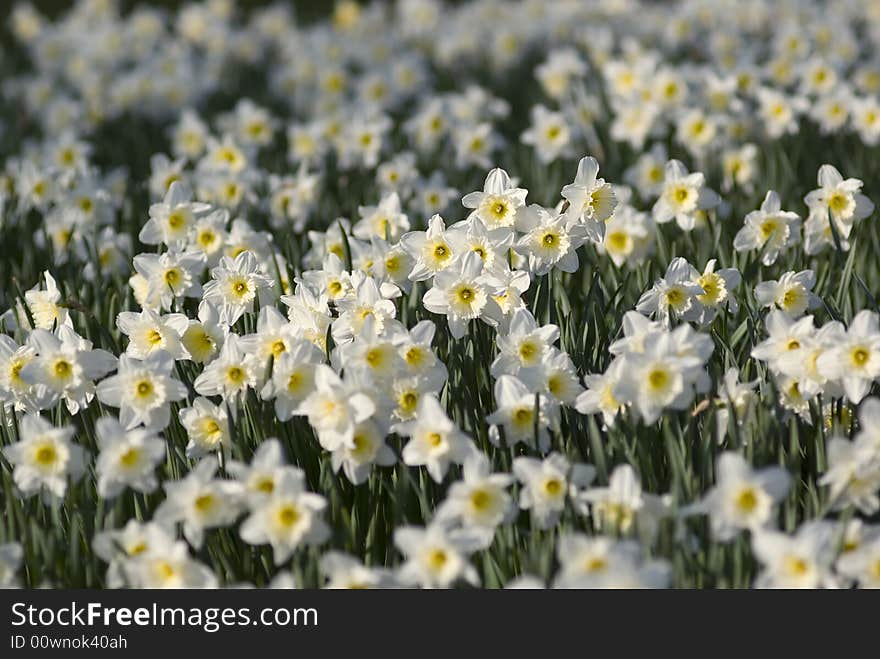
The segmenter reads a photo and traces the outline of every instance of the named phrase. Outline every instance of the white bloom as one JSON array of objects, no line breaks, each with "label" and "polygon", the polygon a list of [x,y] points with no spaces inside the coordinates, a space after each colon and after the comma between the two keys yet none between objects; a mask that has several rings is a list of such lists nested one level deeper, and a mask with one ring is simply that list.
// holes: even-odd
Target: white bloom
[{"label": "white bloom", "polygon": [[230,434],[227,411],[223,405],[215,405],[208,399],[204,397],[198,397],[193,402],[191,407],[180,409],[179,414],[181,424],[187,432],[188,438],[186,449],[187,458],[199,458],[221,449],[228,449],[230,442]]},{"label": "white bloom", "polygon": [[816,364],[820,374],[829,379],[840,380],[848,398],[852,403],[857,404],[867,395],[873,382],[880,376],[880,320],[877,313],[864,309],[855,316],[846,332],[837,346],[828,350],[818,357]]},{"label": "white bloom", "polygon": [[296,467],[288,466],[285,461],[281,444],[277,438],[268,438],[259,445],[253,455],[249,464],[234,460],[229,462],[228,470],[243,486],[245,495],[251,508],[257,507],[275,492],[286,473],[290,471],[290,476],[303,481],[305,477],[302,471]]},{"label": "white bloom", "polygon": [[764,529],[757,531],[752,538],[752,547],[756,557],[764,567],[755,584],[758,588],[781,588],[785,589],[835,587],[836,583],[831,570],[831,565],[835,557],[835,537],[834,524],[821,520],[812,520],[803,524],[793,536]]},{"label": "white bloom", "polygon": [[588,485],[595,477],[595,469],[590,465],[577,463],[573,465],[560,453],[552,452],[544,461],[528,457],[516,457],[513,462],[513,473],[523,486],[520,492],[519,505],[521,509],[530,510],[533,522],[540,528],[550,528],[556,523],[565,507],[567,498],[577,496],[579,489]]},{"label": "white bloom", "polygon": [[586,240],[588,230],[583,225],[571,223],[566,216],[552,214],[542,207],[533,204],[520,210],[517,217],[517,228],[525,233],[514,245],[515,251],[528,258],[530,271],[537,275],[545,275],[555,267],[563,272],[575,272],[579,266],[577,250]]},{"label": "white bloom", "polygon": [[361,206],[358,210],[361,219],[353,226],[352,231],[355,236],[361,239],[368,239],[373,236],[392,241],[399,239],[402,233],[408,231],[410,224],[406,214],[401,212],[400,199],[396,191],[391,193],[382,198],[377,206]]},{"label": "white bloom", "polygon": [[127,430],[113,417],[102,417],[96,423],[97,440],[100,451],[96,463],[97,484],[98,494],[103,498],[112,498],[120,494],[127,486],[141,493],[151,493],[159,485],[153,469],[165,458],[165,442],[152,431],[142,428]]},{"label": "white bloom", "polygon": [[249,388],[255,388],[262,371],[262,367],[255,355],[247,353],[240,344],[240,336],[231,333],[227,338],[217,358],[212,361],[196,379],[193,384],[195,391],[204,396],[221,395],[233,409],[233,413]]},{"label": "white bloom", "polygon": [[302,477],[290,471],[285,471],[271,494],[258,504],[251,514],[241,525],[240,534],[244,541],[254,545],[267,544],[272,546],[275,564],[280,565],[288,559],[295,549],[303,545],[315,545],[323,543],[330,536],[330,530],[321,517],[322,511],[326,508],[327,502],[325,498],[319,495],[305,491]]},{"label": "white bloom", "polygon": [[588,374],[584,376],[584,383],[588,389],[577,396],[574,407],[582,414],[602,414],[604,425],[608,427],[613,426],[618,415],[625,410],[626,402],[618,400],[615,395],[621,381],[626,363],[626,359],[614,359],[603,374]]},{"label": "white bloom", "polygon": [[76,414],[87,406],[94,396],[95,390],[94,380],[101,377],[116,366],[116,358],[110,353],[101,349],[92,349],[92,342],[80,337],[70,326],[60,326],[56,336],[43,329],[34,329],[28,337],[27,344],[38,356],[23,366],[19,374],[24,382],[33,385],[36,398],[41,409],[46,409],[60,399],[64,400],[70,414]]},{"label": "white bloom", "polygon": [[705,359],[696,354],[681,354],[676,344],[674,334],[663,333],[656,336],[650,345],[645,346],[645,352],[627,355],[623,374],[613,395],[615,399],[631,403],[640,414],[644,424],[652,424],[658,420],[662,411],[667,408],[682,410],[689,406],[694,396],[694,372],[704,364]]},{"label": "white bloom", "polygon": [[22,562],[23,556],[23,550],[21,545],[16,542],[7,542],[0,545],[0,588],[13,588],[17,586],[17,581],[16,574]]},{"label": "white bloom", "polygon": [[745,216],[743,228],[735,235],[733,246],[736,251],[762,250],[762,263],[769,266],[776,262],[780,252],[798,243],[800,239],[800,217],[795,213],[781,210],[781,204],[778,194],[772,190],[767,192],[759,210],[752,211]]},{"label": "white bloom", "polygon": [[599,166],[595,158],[587,156],[580,160],[574,181],[563,188],[561,194],[570,204],[565,214],[569,221],[582,224],[586,229],[589,238],[600,243],[605,233],[604,225],[613,214],[618,202],[611,185],[601,178],[597,178]]},{"label": "white bloom", "polygon": [[293,412],[298,415],[306,415],[310,424],[315,431],[324,450],[334,451],[343,446],[355,449],[354,438],[356,425],[371,417],[374,413],[376,408],[372,399],[361,390],[360,383],[347,377],[344,382],[329,366],[321,364],[314,369],[314,389]]},{"label": "white bloom", "polygon": [[35,327],[46,330],[51,330],[56,326],[67,325],[71,324],[68,310],[59,304],[61,300],[61,293],[57,286],[56,281],[49,272],[45,271],[43,275],[46,286],[46,290],[41,290],[39,285],[25,293],[25,301],[33,319]]},{"label": "white bloom", "polygon": [[818,174],[819,188],[808,193],[804,200],[811,212],[807,222],[818,227],[825,225],[830,221],[834,223],[834,227],[841,239],[848,239],[855,222],[869,216],[873,211],[875,205],[860,191],[863,185],[861,180],[853,178],[844,179],[836,168],[829,164],[825,164],[820,167]]},{"label": "white bloom", "polygon": [[56,497],[63,497],[67,489],[68,479],[75,482],[85,472],[87,453],[83,448],[71,442],[75,429],[69,426],[56,428],[38,415],[29,415],[22,417],[19,426],[19,442],[3,447],[2,452],[13,468],[12,478],[23,496],[30,496],[43,490]]},{"label": "white bloom", "polygon": [[210,207],[206,204],[192,201],[192,191],[182,181],[174,181],[168,189],[162,202],[151,205],[149,211],[150,218],[141,230],[138,236],[139,240],[145,244],[154,245],[163,243],[169,246],[183,246],[186,242],[197,217],[207,212]]},{"label": "white bloom", "polygon": [[402,246],[414,261],[413,267],[408,276],[411,281],[422,281],[430,278],[453,263],[455,258],[460,253],[460,246],[454,233],[446,229],[443,219],[438,214],[429,218],[427,231],[415,231],[404,234],[399,241]]},{"label": "white bloom", "polygon": [[395,464],[397,460],[395,453],[386,445],[384,433],[379,425],[373,419],[366,419],[355,426],[351,444],[340,444],[331,454],[331,465],[335,473],[341,469],[348,479],[355,485],[362,483],[368,478],[373,464],[388,466]]},{"label": "white bloom", "polygon": [[713,536],[724,543],[732,540],[744,529],[755,531],[773,523],[774,506],[784,498],[791,485],[791,476],[782,467],[769,467],[754,471],[741,455],[730,451],[721,454],[716,462],[716,483],[707,493],[701,501],[685,509],[685,514],[704,513],[709,515]]},{"label": "white bloom", "polygon": [[438,483],[442,481],[452,463],[461,465],[476,449],[467,435],[460,431],[453,421],[448,417],[437,399],[429,394],[420,398],[414,420],[398,424],[392,430],[409,439],[402,452],[403,462],[409,466],[425,466],[432,479]]},{"label": "white bloom", "polygon": [[483,453],[475,452],[464,462],[463,479],[454,483],[450,486],[446,499],[436,508],[435,519],[459,521],[463,526],[485,531],[485,548],[491,544],[495,530],[498,525],[511,519],[515,512],[515,506],[511,497],[507,490],[514,480],[510,474],[497,473],[493,474],[487,457]]},{"label": "white bloom", "polygon": [[171,376],[174,362],[169,354],[161,351],[152,354],[142,361],[123,354],[119,360],[117,374],[106,379],[99,383],[97,390],[99,400],[108,405],[119,408],[120,421],[125,428],[131,430],[141,423],[149,430],[160,431],[166,427],[170,419],[170,403],[183,399],[187,393],[186,387]]},{"label": "white bloom", "polygon": [[145,309],[139,313],[131,312],[122,312],[118,314],[116,321],[118,328],[129,340],[126,350],[128,356],[138,359],[144,359],[153,354],[163,351],[175,359],[184,359],[189,356],[181,341],[183,334],[187,331],[190,321],[184,314],[177,313],[161,315],[149,309]]},{"label": "white bloom", "polygon": [[571,154],[572,132],[564,115],[560,112],[552,111],[542,105],[535,105],[530,112],[531,125],[521,136],[522,143],[533,147],[540,163],[548,164],[564,156]]},{"label": "white bloom", "polygon": [[627,534],[635,530],[648,542],[653,541],[662,518],[668,514],[668,497],[664,498],[644,492],[638,476],[633,468],[626,463],[616,467],[610,476],[607,487],[596,487],[587,489],[578,495],[578,501],[588,505],[594,525],[598,531]]},{"label": "white bloom", "polygon": [[259,268],[255,255],[250,251],[243,251],[233,259],[227,256],[222,258],[219,265],[211,271],[212,279],[204,287],[204,299],[214,304],[219,312],[221,322],[231,326],[246,312],[251,312],[257,299],[262,307],[271,302],[272,292],[272,281]]},{"label": "white bloom", "polygon": [[335,550],[329,550],[321,558],[321,570],[326,576],[327,582],[324,588],[331,589],[362,589],[393,588],[398,586],[389,570],[379,567],[367,567],[357,558]]},{"label": "white bloom", "polygon": [[558,406],[540,394],[530,391],[523,382],[513,375],[503,374],[496,380],[494,391],[497,410],[485,418],[490,425],[490,438],[496,445],[500,443],[497,426],[503,426],[506,443],[509,447],[522,442],[545,453],[550,447],[550,436],[548,428],[558,426]]},{"label": "white bloom", "polygon": [[446,315],[450,332],[454,338],[462,338],[465,334],[470,320],[479,318],[490,324],[500,321],[501,311],[493,296],[502,294],[501,288],[492,275],[483,272],[483,263],[477,254],[470,252],[459,258],[456,265],[435,275],[433,287],[424,294],[422,302],[426,309],[434,313]]},{"label": "white bloom", "polygon": [[524,207],[528,191],[524,189],[515,187],[506,171],[496,168],[489,173],[485,181],[483,191],[472,192],[463,197],[462,204],[467,208],[474,209],[470,215],[479,218],[488,230],[513,226],[519,209]]},{"label": "white bloom", "polygon": [[701,278],[699,272],[682,257],[676,257],[669,265],[663,278],[656,281],[652,288],[641,296],[635,308],[641,313],[656,318],[668,327],[672,319],[697,320],[704,312],[699,296],[705,295],[706,291],[696,282]]},{"label": "white bloom", "polygon": [[451,534],[444,524],[435,523],[425,528],[410,526],[397,527],[394,533],[394,544],[405,557],[405,561],[399,569],[397,575],[402,582],[427,588],[448,588],[461,579],[476,587],[479,583],[479,578],[475,569],[468,561],[468,555],[477,548],[460,535]]},{"label": "white bloom", "polygon": [[755,288],[755,298],[765,307],[774,307],[780,310],[792,318],[797,318],[810,309],[815,308],[821,304],[820,298],[811,291],[815,283],[815,273],[811,270],[796,272],[790,271],[783,274],[778,281],[774,280],[760,283]]},{"label": "white bloom", "polygon": [[294,415],[297,408],[314,390],[314,375],[316,366],[324,362],[324,355],[315,345],[308,341],[301,339],[295,341],[290,349],[283,352],[273,363],[271,377],[262,389],[260,395],[265,400],[274,400],[274,407],[276,415],[280,421],[287,421]]},{"label": "white bloom", "polygon": [[151,556],[161,555],[171,549],[175,543],[174,534],[167,528],[154,522],[141,522],[135,519],[130,519],[123,528],[96,532],[92,542],[93,551],[101,559],[109,564],[106,576],[106,580],[108,588],[121,588],[127,585],[127,574],[137,562]]},{"label": "white bloom", "polygon": [[696,224],[698,212],[712,209],[720,203],[720,199],[716,193],[705,186],[705,179],[702,173],[689,173],[679,160],[670,160],[665,167],[663,190],[653,209],[654,220],[659,224],[666,223],[674,219],[683,231],[692,231]]},{"label": "white bloom", "polygon": [[591,537],[578,533],[568,533],[560,536],[556,552],[560,565],[560,569],[553,584],[555,588],[667,588],[670,578],[670,566],[661,561],[641,561],[639,544],[632,541],[620,541],[607,537]]},{"label": "white bloom", "polygon": [[219,465],[215,458],[207,457],[202,459],[185,478],[178,481],[168,481],[163,484],[167,497],[157,509],[154,516],[154,521],[171,524],[182,522],[184,536],[195,549],[202,547],[205,529],[231,525],[239,517],[242,507],[242,486],[234,481],[215,479],[214,475]]}]

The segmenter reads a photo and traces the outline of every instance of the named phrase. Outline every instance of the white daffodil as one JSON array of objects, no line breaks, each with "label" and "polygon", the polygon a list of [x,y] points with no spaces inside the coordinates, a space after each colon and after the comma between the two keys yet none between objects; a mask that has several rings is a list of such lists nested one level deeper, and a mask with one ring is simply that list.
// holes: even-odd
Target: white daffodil
[{"label": "white daffodil", "polygon": [[684,514],[708,514],[714,537],[723,542],[731,541],[744,529],[756,531],[772,524],[775,506],[785,497],[791,485],[791,477],[785,469],[777,466],[754,470],[741,455],[728,450],[716,460],[716,483],[707,493],[701,501],[685,509]]},{"label": "white daffodil", "polygon": [[516,509],[515,505],[507,489],[514,481],[513,475],[502,473],[492,473],[489,462],[484,454],[476,452],[465,461],[463,471],[463,480],[454,483],[450,486],[446,499],[436,508],[435,520],[450,520],[458,522],[464,526],[484,532],[484,548],[488,548],[491,543],[497,526],[512,519]]},{"label": "white daffodil", "polygon": [[201,299],[202,291],[199,278],[205,264],[203,255],[195,252],[185,252],[169,251],[162,254],[140,254],[135,257],[133,263],[136,272],[143,277],[147,284],[146,297],[152,301],[157,301],[160,309],[170,309],[174,303],[185,297]]},{"label": "white daffodil", "polygon": [[454,233],[447,230],[444,222],[440,215],[434,215],[429,219],[427,231],[415,231],[404,234],[399,242],[414,261],[414,265],[407,278],[413,281],[421,281],[429,279],[437,273],[452,264],[460,252],[461,247]]},{"label": "white daffodil", "polygon": [[778,309],[793,319],[800,317],[808,310],[814,309],[821,304],[821,300],[812,290],[815,283],[815,273],[811,270],[806,270],[796,273],[792,271],[784,273],[779,279],[760,283],[755,288],[755,299],[765,307],[772,307]]},{"label": "white daffodil", "polygon": [[385,434],[377,422],[371,419],[366,419],[355,426],[351,444],[340,444],[331,454],[331,465],[335,473],[342,470],[345,475],[353,484],[357,485],[366,481],[370,474],[374,464],[381,466],[389,466],[398,462],[395,454],[385,442]]},{"label": "white daffodil", "polygon": [[736,251],[761,250],[762,263],[768,266],[775,263],[780,253],[794,245],[800,241],[800,217],[795,213],[781,210],[781,203],[778,194],[772,190],[767,192],[759,210],[752,211],[746,215],[743,226],[735,236],[733,246]]},{"label": "white daffodil", "polygon": [[818,183],[820,187],[808,193],[804,200],[810,211],[807,221],[808,225],[824,232],[829,222],[833,222],[836,231],[843,240],[848,239],[854,223],[868,216],[874,211],[874,205],[861,191],[863,184],[861,180],[853,178],[844,179],[838,170],[833,165],[825,164],[820,167],[818,174]]},{"label": "white daffodil", "polygon": [[330,529],[320,516],[327,505],[326,499],[320,495],[305,491],[302,476],[286,470],[281,476],[273,491],[259,503],[255,507],[248,518],[242,523],[239,533],[244,541],[252,545],[271,544],[273,551],[275,565],[282,565],[298,547],[305,545],[317,545],[322,543],[330,536]]},{"label": "white daffodil", "polygon": [[155,468],[165,457],[166,450],[165,441],[157,436],[154,432],[141,427],[127,430],[113,417],[102,417],[96,423],[97,440],[100,451],[95,464],[98,493],[102,498],[112,498],[122,493],[127,486],[141,493],[150,493],[158,487],[158,481],[154,472]]},{"label": "white daffodil", "polygon": [[835,557],[836,534],[834,524],[821,520],[812,520],[805,523],[791,536],[779,532],[761,528],[752,537],[752,550],[763,568],[756,581],[755,586],[761,588],[832,588],[837,586],[831,567]]},{"label": "white daffodil", "polygon": [[607,537],[591,537],[578,533],[569,533],[560,536],[556,552],[560,565],[560,569],[553,583],[553,588],[666,588],[670,579],[670,566],[662,561],[643,561],[638,543],[631,541],[622,541]]},{"label": "white daffodil", "polygon": [[696,320],[705,312],[698,296],[706,296],[706,291],[697,283],[701,276],[697,270],[682,257],[676,257],[669,265],[663,278],[656,281],[651,289],[644,293],[638,301],[636,308],[642,314],[656,318],[668,328],[672,319]]},{"label": "white daffodil", "polygon": [[187,476],[177,481],[166,481],[163,485],[167,497],[159,506],[154,515],[154,521],[165,524],[182,523],[184,536],[191,545],[197,549],[203,545],[205,529],[228,526],[235,522],[242,510],[243,498],[243,488],[239,482],[218,479],[214,477],[219,465],[215,457],[206,457],[201,460]]},{"label": "white daffodil", "polygon": [[14,411],[32,413],[37,411],[39,407],[37,402],[35,386],[22,379],[22,371],[26,365],[35,359],[37,355],[36,350],[30,345],[19,346],[13,339],[5,335],[0,335],[0,400],[7,410],[11,407]]},{"label": "white daffodil", "polygon": [[435,523],[425,528],[412,526],[402,526],[395,529],[394,544],[406,559],[397,572],[397,577],[405,584],[429,588],[448,588],[461,579],[475,587],[479,584],[479,578],[475,568],[469,563],[468,556],[478,547],[460,534],[452,534],[446,526],[440,523]]},{"label": "white daffodil", "polygon": [[70,326],[59,326],[56,335],[41,329],[34,329],[28,337],[27,344],[37,356],[22,366],[20,374],[23,381],[33,386],[36,399],[41,409],[45,409],[61,399],[71,414],[76,414],[87,406],[94,397],[95,389],[94,381],[112,370],[116,365],[116,358],[110,353],[101,349],[92,349],[92,342],[80,337]]},{"label": "white daffodil", "polygon": [[82,476],[86,468],[87,452],[81,447],[71,442],[76,430],[68,425],[57,429],[38,415],[25,415],[19,423],[19,441],[3,447],[2,451],[4,456],[13,467],[12,477],[16,486],[23,496],[31,496],[40,492],[60,498],[64,496],[68,485],[68,479],[74,482]]},{"label": "white daffodil", "polygon": [[187,391],[185,386],[171,375],[175,363],[168,353],[160,351],[140,360],[124,355],[120,357],[116,375],[107,378],[99,383],[97,390],[98,399],[103,403],[118,408],[120,421],[125,428],[130,430],[141,424],[148,430],[160,431],[168,425],[170,418],[170,403],[178,401],[186,397]]},{"label": "white daffodil", "polygon": [[705,186],[705,179],[702,173],[689,173],[679,160],[671,160],[665,165],[663,190],[653,209],[653,215],[656,222],[661,225],[675,219],[680,228],[685,231],[693,230],[697,221],[697,213],[715,208],[720,203],[720,199],[716,193]]},{"label": "white daffodil", "polygon": [[535,105],[530,111],[531,125],[521,136],[521,142],[533,148],[539,161],[544,164],[548,164],[572,153],[572,132],[567,119],[561,112],[553,111],[542,105]]},{"label": "white daffodil", "polygon": [[528,191],[521,188],[515,187],[506,171],[496,168],[489,173],[485,181],[483,191],[471,192],[463,197],[462,203],[466,208],[475,209],[470,213],[481,220],[487,229],[494,229],[514,226],[517,214],[520,208],[524,207]]},{"label": "white daffodil", "polygon": [[312,343],[303,339],[296,339],[289,350],[284,351],[273,363],[271,376],[259,394],[265,400],[273,400],[276,416],[282,421],[287,421],[294,415],[297,408],[315,389],[315,368],[324,362],[324,354]]},{"label": "white daffodil", "polygon": [[852,403],[857,404],[867,395],[873,383],[880,375],[880,320],[877,313],[867,310],[863,310],[856,314],[838,345],[828,350],[818,357],[816,364],[819,371],[826,378],[841,381],[847,397]]},{"label": "white daffodil", "polygon": [[500,322],[501,311],[494,297],[503,293],[498,281],[491,274],[483,272],[483,263],[477,254],[469,252],[458,259],[457,264],[437,274],[434,279],[433,287],[424,294],[422,302],[425,308],[434,313],[446,315],[450,332],[455,339],[465,336],[469,321],[479,318],[490,324]]},{"label": "white daffodil", "polygon": [[599,166],[595,158],[587,156],[580,160],[574,181],[562,188],[561,196],[570,203],[565,213],[568,220],[584,226],[588,237],[595,242],[601,242],[605,233],[605,224],[613,214],[618,203],[612,186],[603,179],[597,177]]},{"label": "white daffodil", "polygon": [[739,307],[733,292],[739,285],[742,279],[740,272],[734,268],[726,268],[716,271],[716,259],[710,259],[701,275],[696,278],[695,283],[704,291],[695,297],[701,308],[701,313],[697,320],[702,325],[709,325],[723,308],[727,310],[734,315]]},{"label": "white daffodil", "polygon": [[669,513],[668,497],[660,497],[643,491],[639,477],[630,465],[624,464],[616,467],[610,476],[607,487],[593,487],[585,490],[578,495],[578,501],[587,506],[597,531],[621,534],[629,534],[635,531],[647,542],[652,542],[658,529],[661,519]]},{"label": "white daffodil", "polygon": [[186,184],[180,181],[175,181],[169,187],[162,202],[151,205],[149,209],[149,219],[140,231],[138,238],[141,242],[151,245],[165,244],[170,247],[180,247],[185,244],[197,217],[206,213],[210,207],[206,204],[192,201],[192,191]]},{"label": "white daffodil", "polygon": [[262,307],[270,302],[273,294],[271,279],[260,270],[255,255],[249,251],[243,251],[233,259],[227,256],[222,258],[219,265],[211,271],[212,279],[203,287],[205,300],[214,304],[219,311],[220,321],[231,326],[246,312],[251,312],[257,300]]},{"label": "white daffodil", "polygon": [[242,340],[235,334],[229,334],[219,354],[194,381],[193,386],[196,392],[204,396],[222,396],[234,412],[249,388],[256,388],[264,366],[259,363],[256,356],[246,352],[240,342]]},{"label": "white daffodil", "polygon": [[380,238],[395,241],[411,227],[406,214],[401,212],[401,203],[397,192],[392,192],[382,198],[377,206],[362,206],[358,209],[361,219],[352,228],[352,232],[357,238],[368,240],[372,235]]},{"label": "white daffodil", "polygon": [[516,457],[513,462],[513,473],[522,485],[519,501],[520,508],[530,511],[534,523],[540,528],[549,528],[556,524],[569,497],[576,497],[580,490],[588,485],[595,476],[595,468],[589,465],[579,463],[571,464],[561,453],[553,452],[545,460],[527,457]]},{"label": "white daffodil", "polygon": [[558,428],[558,406],[545,397],[532,391],[520,380],[516,376],[504,374],[497,379],[494,390],[497,410],[485,418],[490,425],[490,438],[496,445],[501,443],[497,427],[502,425],[507,446],[513,446],[520,442],[544,452],[548,451],[551,445],[549,430]]},{"label": "white daffodil", "polygon": [[505,374],[517,375],[521,369],[537,367],[546,359],[553,345],[559,338],[559,327],[551,324],[540,327],[531,312],[524,308],[515,310],[512,314],[506,335],[496,338],[499,354],[490,366],[490,373],[495,377]]},{"label": "white daffodil", "polygon": [[538,276],[546,274],[555,268],[563,272],[575,272],[579,265],[577,250],[587,239],[587,230],[584,225],[571,223],[567,216],[552,214],[542,207],[533,204],[520,210],[517,217],[517,228],[526,233],[515,242],[514,250],[529,259],[529,271]]},{"label": "white daffodil", "polygon": [[694,387],[694,374],[706,361],[696,354],[682,354],[676,345],[674,336],[665,332],[656,336],[651,344],[645,346],[644,352],[626,354],[626,361],[620,381],[612,394],[614,399],[632,404],[646,425],[656,422],[665,408],[678,409],[686,409],[690,404],[695,394]]},{"label": "white daffodil", "polygon": [[300,404],[294,411],[294,414],[307,416],[309,423],[315,431],[324,450],[334,451],[341,446],[355,448],[354,439],[356,425],[370,418],[375,412],[375,403],[361,388],[361,384],[347,376],[344,381],[328,366],[319,363],[314,370],[314,389]]},{"label": "white daffodil", "polygon": [[403,462],[409,466],[425,466],[432,479],[437,482],[442,482],[451,464],[461,465],[475,450],[473,443],[469,437],[458,429],[454,422],[450,419],[434,396],[426,395],[420,398],[416,414],[413,420],[398,424],[391,429],[395,432],[409,438],[402,452]]},{"label": "white daffodil", "polygon": [[324,588],[331,589],[354,589],[358,590],[367,589],[394,588],[399,586],[389,570],[381,567],[367,567],[357,558],[339,551],[331,550],[323,554],[321,558],[321,569],[326,577],[327,582]]},{"label": "white daffodil", "polygon": [[178,313],[161,315],[151,309],[144,309],[140,313],[130,312],[122,312],[117,316],[116,323],[119,330],[129,339],[125,354],[136,359],[144,359],[161,351],[166,353],[174,359],[187,359],[189,355],[182,342],[182,338],[189,326],[190,322],[186,315]]},{"label": "white daffodil", "polygon": [[186,454],[188,458],[200,458],[219,450],[228,450],[231,442],[230,432],[227,413],[224,405],[215,405],[208,399],[204,397],[198,397],[193,402],[191,407],[180,409],[179,416],[181,424],[187,432],[188,440],[186,448]]},{"label": "white daffodil", "polygon": [[607,427],[613,426],[617,418],[626,408],[626,401],[621,401],[615,398],[615,391],[618,391],[626,363],[626,359],[614,359],[604,373],[598,374],[588,374],[584,376],[585,391],[578,396],[574,404],[575,409],[582,414],[602,414],[603,424]]},{"label": "white daffodil", "polygon": [[61,300],[61,293],[55,280],[49,272],[45,271],[43,275],[45,282],[46,290],[40,289],[39,284],[34,288],[25,292],[25,301],[32,317],[36,328],[50,331],[57,327],[71,324],[68,309],[60,304]]},{"label": "white daffodil", "polygon": [[152,555],[161,555],[172,547],[175,541],[174,534],[167,528],[154,522],[143,522],[131,518],[123,528],[97,532],[92,539],[92,547],[96,555],[108,564],[106,579],[108,588],[121,588],[127,585],[126,574],[135,562]]},{"label": "white daffodil", "polygon": [[22,563],[24,553],[21,545],[16,542],[7,542],[0,545],[0,588],[13,588],[17,587],[18,583],[16,575]]}]

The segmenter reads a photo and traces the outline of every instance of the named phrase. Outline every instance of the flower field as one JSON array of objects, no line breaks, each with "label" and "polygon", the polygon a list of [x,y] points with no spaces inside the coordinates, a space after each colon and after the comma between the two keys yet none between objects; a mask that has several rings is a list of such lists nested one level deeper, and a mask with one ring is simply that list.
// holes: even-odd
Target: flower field
[{"label": "flower field", "polygon": [[660,2],[574,0],[337,2],[325,18],[300,17],[284,2],[248,8],[229,0],[184,3],[172,9],[110,0],[80,0],[52,17],[23,1],[11,7],[0,34],[0,586],[67,588],[449,588],[843,588],[880,586],[880,228],[880,4],[866,0],[688,0]]}]

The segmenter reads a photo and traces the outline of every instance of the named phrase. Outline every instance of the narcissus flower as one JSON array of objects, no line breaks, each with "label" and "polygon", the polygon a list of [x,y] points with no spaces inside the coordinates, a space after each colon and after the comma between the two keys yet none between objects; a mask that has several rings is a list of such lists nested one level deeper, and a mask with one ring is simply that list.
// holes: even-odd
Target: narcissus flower
[{"label": "narcissus flower", "polygon": [[241,538],[250,544],[271,544],[273,551],[275,565],[282,565],[297,548],[303,545],[315,545],[323,543],[329,536],[329,528],[321,517],[322,511],[326,508],[327,502],[325,498],[317,494],[305,491],[302,475],[286,471],[281,476],[273,492],[259,503],[243,523],[240,529]]},{"label": "narcissus flower", "polygon": [[20,422],[20,440],[3,448],[2,453],[13,467],[13,480],[23,496],[31,496],[40,492],[60,498],[65,495],[69,480],[74,482],[82,476],[86,468],[87,452],[80,446],[71,442],[76,430],[70,426],[56,428],[38,415],[23,416]]},{"label": "narcissus flower", "polygon": [[164,440],[158,437],[154,432],[141,428],[127,430],[113,417],[103,417],[96,422],[97,439],[100,450],[96,464],[98,494],[104,498],[113,498],[129,487],[138,492],[149,493],[157,489],[158,481],[154,471],[156,467],[165,457],[166,448]]},{"label": "narcissus flower", "polygon": [[781,210],[781,204],[778,194],[772,190],[767,192],[759,210],[753,211],[746,215],[743,228],[736,234],[733,245],[735,250],[740,251],[761,250],[762,263],[768,266],[774,264],[780,253],[800,241],[800,217],[795,213]]},{"label": "narcissus flower", "polygon": [[705,185],[705,179],[702,173],[689,173],[679,160],[670,160],[665,166],[663,190],[653,209],[654,220],[659,224],[667,223],[674,219],[683,231],[693,231],[697,221],[697,213],[715,208],[720,202],[719,196]]},{"label": "narcissus flower", "polygon": [[119,420],[125,428],[130,430],[141,424],[147,429],[157,431],[166,428],[170,419],[170,403],[183,399],[187,393],[186,387],[178,380],[172,377],[174,362],[168,353],[159,351],[141,360],[124,355],[120,357],[116,375],[107,378],[99,383],[97,393],[99,400],[108,405],[119,408]]},{"label": "narcissus flower", "polygon": [[467,208],[474,209],[470,215],[479,218],[488,229],[513,226],[519,209],[524,207],[528,191],[514,186],[506,171],[496,168],[491,171],[486,178],[483,191],[469,193],[463,197],[462,204]]},{"label": "narcissus flower", "polygon": [[730,541],[744,529],[755,531],[772,524],[775,505],[785,497],[791,485],[791,478],[785,469],[778,467],[768,467],[754,471],[742,456],[731,451],[721,454],[716,463],[716,484],[700,502],[684,510],[685,514],[705,513],[709,515],[713,535],[722,542]]}]

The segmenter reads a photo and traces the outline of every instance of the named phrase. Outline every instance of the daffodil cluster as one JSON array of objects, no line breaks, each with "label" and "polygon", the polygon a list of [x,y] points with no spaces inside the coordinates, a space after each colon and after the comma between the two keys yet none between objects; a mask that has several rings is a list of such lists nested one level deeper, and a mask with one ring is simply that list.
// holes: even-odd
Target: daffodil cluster
[{"label": "daffodil cluster", "polygon": [[880,140],[880,12],[875,2],[719,0],[584,2],[411,0],[328,3],[329,17],[310,21],[282,1],[248,11],[231,0],[192,1],[171,12],[112,0],[81,0],[53,19],[20,1],[9,12],[10,49],[0,63],[0,400],[0,585],[77,587],[584,588],[880,586],[880,330],[876,147]]}]

